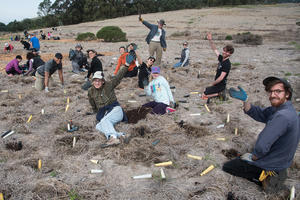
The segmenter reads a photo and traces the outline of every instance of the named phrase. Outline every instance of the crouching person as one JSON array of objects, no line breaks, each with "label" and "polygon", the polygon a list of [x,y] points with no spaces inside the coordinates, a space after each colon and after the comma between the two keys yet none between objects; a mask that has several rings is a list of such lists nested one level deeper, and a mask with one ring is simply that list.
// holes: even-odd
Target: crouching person
[{"label": "crouching person", "polygon": [[122,67],[122,68],[110,81],[106,81],[102,71],[96,71],[93,76],[92,81],[92,87],[88,91],[88,95],[89,101],[94,113],[97,113],[96,117],[99,122],[96,124],[96,129],[104,134],[107,140],[107,143],[102,145],[103,148],[109,146],[120,144],[120,139],[124,139],[124,142],[127,143],[129,138],[129,134],[126,134],[121,132],[117,132],[114,127],[115,124],[122,121],[127,121],[126,115],[117,100],[114,90],[120,83],[122,79],[125,75],[127,73],[129,64],[131,63],[133,59],[129,54],[126,58],[126,66]]},{"label": "crouching person", "polygon": [[240,91],[230,88],[229,92],[232,97],[243,101],[245,113],[255,120],[266,124],[263,130],[259,134],[252,153],[246,153],[242,156],[225,163],[223,167],[224,171],[233,175],[245,178],[258,184],[263,186],[263,189],[267,192],[277,192],[282,189],[285,189],[284,182],[287,177],[287,168],[291,166],[299,142],[300,134],[300,118],[297,113],[291,102],[292,94],[292,86],[284,79],[273,77],[267,77],[263,82],[266,91],[268,95],[271,106],[266,108],[260,108],[249,103],[246,92],[239,86]]},{"label": "crouching person", "polygon": [[49,87],[49,81],[52,75],[55,71],[58,71],[59,78],[61,82],[61,86],[62,88],[64,87],[64,83],[62,65],[62,61],[63,57],[61,53],[56,53],[53,59],[49,60],[49,61],[42,65],[37,68],[35,84],[35,88],[40,91],[44,89],[45,89],[45,92],[49,92],[48,85]]},{"label": "crouching person", "polygon": [[155,66],[151,68],[151,76],[153,80],[146,86],[145,87],[145,91],[148,96],[152,95],[151,96],[155,99],[152,101],[143,105],[143,107],[148,107],[152,108],[152,114],[158,114],[162,115],[169,111],[171,112],[175,110],[167,107],[171,105],[173,107],[175,104],[171,90],[167,80],[162,76],[160,74],[160,68],[156,66]]}]

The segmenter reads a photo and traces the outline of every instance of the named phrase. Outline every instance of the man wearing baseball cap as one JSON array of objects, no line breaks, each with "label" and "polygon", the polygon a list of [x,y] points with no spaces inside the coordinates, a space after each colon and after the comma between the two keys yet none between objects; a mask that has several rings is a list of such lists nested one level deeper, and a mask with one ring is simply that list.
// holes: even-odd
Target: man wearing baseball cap
[{"label": "man wearing baseball cap", "polygon": [[166,37],[166,33],[164,29],[163,28],[164,25],[166,25],[164,20],[162,19],[161,19],[157,21],[158,25],[152,24],[149,23],[141,18],[141,16],[140,15],[139,19],[146,27],[150,29],[150,31],[147,36],[146,39],[146,41],[149,46],[149,56],[154,56],[154,52],[156,54],[156,58],[155,65],[161,65],[162,51],[166,51],[167,46],[165,38]]},{"label": "man wearing baseball cap", "polygon": [[44,89],[45,89],[45,92],[49,92],[49,80],[54,72],[57,71],[58,71],[59,79],[60,79],[62,88],[64,87],[64,83],[62,65],[62,61],[63,57],[61,53],[56,53],[53,59],[50,60],[43,65],[37,68],[36,78],[35,83],[35,88],[40,91]]},{"label": "man wearing baseball cap", "polygon": [[230,161],[224,164],[223,169],[226,172],[236,176],[242,177],[261,185],[266,192],[277,192],[285,187],[283,184],[287,176],[287,168],[290,167],[298,145],[300,136],[300,119],[292,104],[291,100],[293,91],[289,82],[284,79],[276,77],[268,77],[262,81],[272,106],[266,108],[262,108],[253,105],[248,102],[248,97],[245,91],[239,86],[239,91],[232,88],[229,89],[230,96],[243,101],[245,113],[255,120],[266,124],[264,128],[259,134],[252,153],[246,153],[240,157]]}]

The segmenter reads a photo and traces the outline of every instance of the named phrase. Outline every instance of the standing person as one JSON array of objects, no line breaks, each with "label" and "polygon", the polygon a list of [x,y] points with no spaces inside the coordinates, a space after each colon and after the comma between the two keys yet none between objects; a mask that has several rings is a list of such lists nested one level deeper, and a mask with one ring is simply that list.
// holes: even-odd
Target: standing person
[{"label": "standing person", "polygon": [[147,60],[147,62],[141,62],[143,63],[139,66],[138,83],[139,88],[144,89],[144,87],[148,85],[149,83],[149,77],[151,74],[151,68],[153,65],[155,61],[155,58],[150,56]]},{"label": "standing person", "polygon": [[11,61],[7,64],[5,69],[7,74],[8,74],[8,76],[18,75],[23,73],[23,71],[19,68],[19,64],[22,60],[22,59],[21,55],[17,55],[16,58]]},{"label": "standing person", "polygon": [[129,135],[121,132],[117,132],[114,127],[115,124],[121,121],[125,120],[126,116],[123,110],[118,102],[114,91],[115,87],[119,85],[121,81],[128,69],[129,63],[131,63],[134,58],[130,55],[126,55],[126,62],[125,66],[120,69],[116,76],[112,77],[111,81],[106,81],[102,71],[96,71],[93,76],[92,83],[92,87],[88,90],[88,94],[89,102],[92,108],[94,113],[98,113],[96,117],[99,122],[96,126],[97,130],[103,133],[108,141],[101,147],[105,147],[119,144],[122,137],[127,140]]},{"label": "standing person", "polygon": [[83,49],[81,45],[82,44],[76,44],[75,49],[75,53],[73,57],[72,58],[72,72],[75,73],[80,73],[81,70],[80,70],[82,66],[84,57],[82,50]]},{"label": "standing person", "polygon": [[215,53],[218,58],[219,63],[216,72],[215,79],[210,86],[205,89],[204,94],[202,94],[202,98],[204,99],[208,99],[212,97],[219,96],[221,92],[225,91],[227,79],[231,68],[231,63],[229,59],[229,58],[234,52],[234,48],[230,45],[225,45],[227,46],[223,47],[223,51],[222,54],[220,54],[212,40],[212,36],[211,33],[207,33],[207,38],[212,49]]},{"label": "standing person", "polygon": [[154,56],[154,52],[156,55],[156,61],[155,65],[160,65],[161,63],[162,55],[162,51],[166,51],[167,46],[165,38],[166,37],[166,33],[164,29],[163,28],[164,25],[166,25],[164,20],[162,19],[161,18],[158,22],[158,25],[148,23],[148,22],[139,17],[139,21],[141,21],[146,27],[150,29],[150,31],[147,36],[146,39],[147,44],[149,45],[149,56]]},{"label": "standing person", "polygon": [[52,37],[50,32],[47,33],[48,40],[52,39],[50,38]]},{"label": "standing person", "polygon": [[179,62],[175,64],[174,65],[173,67],[175,68],[180,67],[184,67],[188,65],[189,63],[189,59],[190,51],[188,47],[188,42],[184,42],[183,44],[183,48],[181,53],[181,57]]},{"label": "standing person", "polygon": [[89,70],[88,69],[88,73],[86,77],[86,81],[88,81],[91,75],[92,74],[93,74],[97,71],[103,71],[102,65],[101,61],[97,58],[97,52],[94,50],[88,50],[87,52],[89,56],[90,59],[92,59]]},{"label": "standing person", "polygon": [[125,77],[133,77],[137,76],[138,70],[137,66],[135,61],[137,56],[135,50],[137,49],[137,45],[134,43],[130,43],[127,47],[128,50],[127,53],[124,46],[121,46],[119,49],[120,54],[121,54],[118,60],[118,63],[114,72],[114,75],[116,75],[120,68],[120,66],[125,64],[126,62],[126,57],[129,53],[130,54],[133,56],[134,60],[130,63],[127,73],[126,72]]},{"label": "standing person", "polygon": [[5,43],[4,48],[4,53],[11,53],[14,48],[11,44],[7,43]]},{"label": "standing person", "polygon": [[145,91],[148,96],[152,95],[151,96],[155,99],[152,101],[141,106],[145,107],[149,107],[152,108],[152,114],[157,114],[162,115],[166,113],[167,112],[167,108],[171,103],[171,106],[175,104],[171,90],[167,80],[162,76],[160,74],[160,68],[157,66],[155,66],[151,68],[151,75],[153,79],[149,84],[149,85],[145,87]]},{"label": "standing person", "polygon": [[53,59],[50,60],[43,65],[37,68],[36,78],[35,83],[35,88],[40,91],[44,89],[45,89],[45,92],[49,92],[49,80],[54,72],[57,71],[58,71],[59,78],[61,82],[61,87],[64,88],[64,83],[62,65],[62,61],[63,57],[61,53],[56,53]]},{"label": "standing person", "polygon": [[284,187],[283,183],[287,176],[287,168],[291,166],[294,155],[298,146],[300,135],[300,118],[293,106],[291,100],[293,91],[289,82],[284,79],[275,77],[268,77],[262,81],[268,95],[271,106],[266,108],[262,108],[251,104],[248,101],[248,97],[245,91],[240,86],[238,91],[233,88],[230,88],[229,92],[232,97],[243,101],[244,112],[249,116],[255,120],[266,124],[264,128],[259,134],[252,153],[246,153],[242,156],[226,163],[222,166],[224,171],[233,175],[245,178],[258,184],[263,186],[263,189],[270,193],[272,191],[277,192]]},{"label": "standing person", "polygon": [[32,36],[30,40],[31,46],[31,48],[35,48],[38,52],[40,50],[40,46],[39,39],[37,38],[35,33],[33,34],[32,35]]},{"label": "standing person", "polygon": [[32,52],[28,52],[26,57],[27,59],[27,64],[26,62],[28,69],[28,71],[23,75],[28,75],[35,76],[36,71],[38,67],[45,64],[45,62],[39,57],[41,56],[37,56]]}]

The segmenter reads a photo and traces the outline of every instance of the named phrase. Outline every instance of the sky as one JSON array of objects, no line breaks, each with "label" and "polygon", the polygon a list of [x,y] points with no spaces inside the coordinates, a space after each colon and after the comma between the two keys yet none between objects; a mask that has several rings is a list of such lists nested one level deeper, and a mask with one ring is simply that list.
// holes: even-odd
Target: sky
[{"label": "sky", "polygon": [[0,22],[7,24],[15,20],[20,21],[26,18],[33,18],[39,16],[37,15],[38,9],[38,5],[44,0],[0,0],[1,5],[0,8]]}]

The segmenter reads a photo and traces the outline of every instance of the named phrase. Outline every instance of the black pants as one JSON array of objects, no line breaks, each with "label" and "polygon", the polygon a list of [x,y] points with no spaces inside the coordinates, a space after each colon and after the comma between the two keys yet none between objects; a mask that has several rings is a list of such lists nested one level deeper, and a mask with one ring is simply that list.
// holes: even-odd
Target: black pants
[{"label": "black pants", "polygon": [[138,72],[138,68],[136,67],[131,71],[127,71],[127,72],[124,77],[133,77],[137,76]]},{"label": "black pants", "polygon": [[260,168],[254,165],[247,164],[249,163],[238,158],[236,158],[232,160],[227,162],[224,164],[222,169],[226,172],[235,176],[236,176],[248,179],[248,180],[253,182],[261,186],[262,185],[260,181],[259,180],[260,175],[263,169]]},{"label": "black pants", "polygon": [[208,87],[207,87],[204,92],[205,95],[208,95],[222,92],[226,87],[226,85],[216,85]]}]

